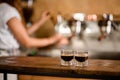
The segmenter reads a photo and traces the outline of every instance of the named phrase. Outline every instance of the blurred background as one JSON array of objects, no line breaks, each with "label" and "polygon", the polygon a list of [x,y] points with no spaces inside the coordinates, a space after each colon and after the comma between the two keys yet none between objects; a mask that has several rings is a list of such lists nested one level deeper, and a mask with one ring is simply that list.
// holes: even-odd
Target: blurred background
[{"label": "blurred background", "polygon": [[[29,25],[37,20],[40,16],[43,11],[48,10],[52,11],[51,16],[52,14],[52,19],[47,22],[43,26],[45,27],[41,27],[34,35],[36,37],[41,37],[39,38],[48,37],[57,31],[59,33],[69,38],[70,43],[68,46],[73,49],[87,49],[90,51],[89,54],[91,58],[110,59],[120,59],[120,4],[120,0],[59,0],[22,0],[23,11],[25,15],[24,16],[28,25]],[[50,47],[45,48],[45,53],[43,48],[38,51],[37,50],[37,55],[47,56],[51,56],[55,57],[59,56],[59,49],[51,49],[51,45]],[[66,48],[66,46],[61,47],[64,48]]]}]

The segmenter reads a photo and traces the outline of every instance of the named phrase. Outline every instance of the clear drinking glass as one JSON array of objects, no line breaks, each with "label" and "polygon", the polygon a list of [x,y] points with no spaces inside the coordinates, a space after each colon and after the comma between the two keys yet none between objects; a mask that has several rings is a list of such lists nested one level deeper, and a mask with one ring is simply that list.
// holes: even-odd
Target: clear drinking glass
[{"label": "clear drinking glass", "polygon": [[88,66],[88,51],[86,50],[76,50],[74,56],[75,54],[75,66],[84,67],[84,66]]},{"label": "clear drinking glass", "polygon": [[67,50],[63,49],[62,51],[61,49],[61,65],[65,66],[69,66],[73,65],[74,52],[74,50]]}]

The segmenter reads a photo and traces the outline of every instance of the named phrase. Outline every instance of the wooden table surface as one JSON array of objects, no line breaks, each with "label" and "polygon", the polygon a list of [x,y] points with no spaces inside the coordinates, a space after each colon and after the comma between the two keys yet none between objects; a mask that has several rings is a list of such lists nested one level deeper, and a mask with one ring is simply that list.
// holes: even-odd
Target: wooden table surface
[{"label": "wooden table surface", "polygon": [[87,60],[89,61],[89,65],[86,67],[82,68],[78,67],[73,67],[75,66],[69,67],[61,66],[60,63],[60,58],[46,57],[29,57],[23,56],[25,57],[0,57],[0,72],[5,73],[10,73],[30,75],[39,75],[48,76],[63,77],[67,77],[82,78],[80,77],[89,78],[118,78],[116,79],[120,78],[120,61],[118,60],[108,60],[92,59]]}]

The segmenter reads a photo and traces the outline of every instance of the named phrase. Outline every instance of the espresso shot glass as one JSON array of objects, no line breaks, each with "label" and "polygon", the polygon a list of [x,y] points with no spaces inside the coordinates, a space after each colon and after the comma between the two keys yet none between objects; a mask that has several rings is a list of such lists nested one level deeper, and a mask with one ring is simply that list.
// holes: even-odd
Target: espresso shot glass
[{"label": "espresso shot glass", "polygon": [[61,52],[61,65],[64,66],[69,66],[73,65],[74,52],[74,50],[64,49],[62,49]]},{"label": "espresso shot glass", "polygon": [[75,66],[82,67],[88,66],[88,50],[75,50],[75,55],[74,53],[75,61]]}]

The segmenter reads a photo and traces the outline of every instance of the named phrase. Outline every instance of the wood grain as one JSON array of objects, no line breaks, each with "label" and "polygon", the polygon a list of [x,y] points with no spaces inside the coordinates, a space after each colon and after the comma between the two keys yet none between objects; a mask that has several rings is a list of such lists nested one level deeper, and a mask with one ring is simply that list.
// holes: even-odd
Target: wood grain
[{"label": "wood grain", "polygon": [[0,60],[0,72],[4,72],[13,73],[21,74],[36,75],[50,76],[67,77],[74,77],[78,78],[82,77],[99,78],[108,78],[115,77],[119,78],[120,76],[120,61],[118,60],[103,60],[91,59],[90,58],[88,67],[83,68],[75,67],[65,67],[60,65],[60,60],[59,58],[43,57],[1,57]]}]

